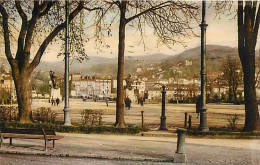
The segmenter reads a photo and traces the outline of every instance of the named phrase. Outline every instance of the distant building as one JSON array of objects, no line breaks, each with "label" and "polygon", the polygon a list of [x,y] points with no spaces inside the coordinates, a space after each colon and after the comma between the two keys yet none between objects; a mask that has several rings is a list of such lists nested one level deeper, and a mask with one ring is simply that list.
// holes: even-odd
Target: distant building
[{"label": "distant building", "polygon": [[97,78],[88,76],[83,79],[77,80],[72,79],[72,83],[74,87],[74,91],[72,91],[71,95],[74,97],[104,97],[109,96],[111,95],[112,83],[111,79],[99,78]]},{"label": "distant building", "polygon": [[185,60],[185,66],[192,66],[193,62],[189,60]]},{"label": "distant building", "polygon": [[140,67],[136,68],[136,72],[138,73],[142,71],[142,68],[138,68]]},{"label": "distant building", "polygon": [[13,80],[11,76],[11,75],[2,74],[0,78],[0,89],[4,90],[11,93],[11,95],[13,99],[16,99],[16,94],[15,85]]}]

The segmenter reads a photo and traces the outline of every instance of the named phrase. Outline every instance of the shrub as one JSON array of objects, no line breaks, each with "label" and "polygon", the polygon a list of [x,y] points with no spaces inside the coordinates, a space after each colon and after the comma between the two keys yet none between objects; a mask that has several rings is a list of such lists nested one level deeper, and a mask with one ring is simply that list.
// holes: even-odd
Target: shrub
[{"label": "shrub", "polygon": [[54,123],[56,120],[56,118],[58,114],[52,110],[51,109],[50,107],[46,108],[47,107],[39,107],[41,108],[36,109],[38,110],[32,111],[32,117],[33,121],[43,123]]},{"label": "shrub", "polygon": [[91,126],[96,124],[96,125],[100,126],[101,124],[103,112],[102,110],[96,110],[86,109],[81,112],[82,122],[82,126],[86,126],[91,125]]},{"label": "shrub", "polygon": [[229,115],[228,119],[227,119],[229,123],[229,126],[233,132],[237,127],[237,124],[239,119],[239,115],[235,114],[230,114],[232,115]]},{"label": "shrub", "polygon": [[10,106],[12,107],[8,106],[0,106],[0,121],[18,121],[18,107]]},{"label": "shrub", "polygon": [[9,128],[23,128],[38,129],[42,127],[42,128],[47,129],[54,129],[55,131],[67,133],[88,133],[86,134],[93,133],[106,133],[125,134],[136,134],[141,132],[142,131],[149,131],[145,128],[132,126],[130,126],[126,128],[116,128],[112,126],[69,126],[65,126],[60,124],[42,123],[29,123],[9,122],[0,122],[0,125],[4,125],[4,127]]}]

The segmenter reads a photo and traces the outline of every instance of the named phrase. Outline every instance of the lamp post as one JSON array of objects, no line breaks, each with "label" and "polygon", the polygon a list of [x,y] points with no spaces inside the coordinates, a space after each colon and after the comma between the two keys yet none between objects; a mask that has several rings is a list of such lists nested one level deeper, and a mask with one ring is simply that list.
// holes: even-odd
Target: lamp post
[{"label": "lamp post", "polygon": [[166,123],[165,108],[165,101],[166,89],[164,88],[166,88],[164,84],[162,87],[162,93],[161,91],[162,95],[162,110],[160,120],[161,118],[161,122],[159,130],[168,130],[166,127]]},{"label": "lamp post", "polygon": [[65,70],[64,79],[65,91],[64,108],[64,125],[68,125],[67,126],[71,125],[71,122],[69,114],[69,53],[70,55],[69,50],[69,0],[66,0],[65,2],[66,18],[65,41],[65,54],[64,52],[65,58]]},{"label": "lamp post", "polygon": [[202,101],[200,109],[200,121],[199,130],[205,132],[209,131],[209,129],[207,123],[207,115],[206,110],[207,112],[206,105],[206,72],[205,67],[206,63],[205,59],[206,53],[206,29],[208,25],[207,25],[205,20],[206,6],[206,1],[204,0],[202,2],[202,21],[200,25],[201,29],[201,74],[201,93]]}]

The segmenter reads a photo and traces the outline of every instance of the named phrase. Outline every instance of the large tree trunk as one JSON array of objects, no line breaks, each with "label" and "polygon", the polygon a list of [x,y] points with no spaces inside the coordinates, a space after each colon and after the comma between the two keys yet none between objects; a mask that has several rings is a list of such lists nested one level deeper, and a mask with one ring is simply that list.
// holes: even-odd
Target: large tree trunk
[{"label": "large tree trunk", "polygon": [[119,31],[119,35],[118,54],[118,64],[117,83],[117,91],[116,110],[116,118],[115,127],[119,127],[121,128],[126,127],[126,124],[124,118],[124,88],[123,84],[124,76],[124,59],[125,41],[125,29],[126,21],[125,16],[126,2],[124,1],[122,1],[121,7]]},{"label": "large tree trunk", "polygon": [[[255,72],[253,72],[251,71],[255,69],[254,66],[255,65],[246,65],[243,70],[244,70],[244,88],[245,106],[245,121],[244,130],[246,131],[250,131],[259,130],[260,128],[259,118],[259,114],[257,102],[256,98],[255,81]],[[248,53],[250,53],[249,51]]]},{"label": "large tree trunk", "polygon": [[[244,76],[244,86],[245,108],[245,120],[244,131],[251,131],[260,130],[260,126],[259,115],[258,107],[256,99],[255,82],[255,47],[257,42],[257,38],[259,26],[260,16],[260,9],[256,12],[257,1],[251,2],[253,1],[248,1],[244,2],[242,1],[238,1],[238,47],[240,60],[243,68]],[[260,7],[260,3],[259,6]]]},{"label": "large tree trunk", "polygon": [[[15,83],[17,97],[19,114],[19,118],[20,122],[25,123],[31,122],[30,118],[31,108],[30,100],[31,96],[31,89],[30,76],[31,75],[26,72],[23,72],[18,75],[17,74],[13,74],[14,83]],[[16,71],[12,70],[14,71],[12,72],[18,72]]]}]

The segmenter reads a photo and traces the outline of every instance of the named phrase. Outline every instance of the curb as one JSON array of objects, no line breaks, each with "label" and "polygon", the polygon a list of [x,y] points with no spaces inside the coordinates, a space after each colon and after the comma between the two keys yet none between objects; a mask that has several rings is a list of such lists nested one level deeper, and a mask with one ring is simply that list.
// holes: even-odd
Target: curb
[{"label": "curb", "polygon": [[63,154],[43,153],[34,153],[30,152],[16,151],[5,151],[1,150],[0,153],[1,154],[11,154],[24,155],[41,156],[57,157],[68,158],[83,158],[96,159],[113,160],[118,160],[135,161],[141,161],[158,162],[164,162],[173,163],[174,159],[162,159],[144,158],[130,157],[132,158],[126,157],[110,157],[98,155],[81,155],[67,154]]}]

